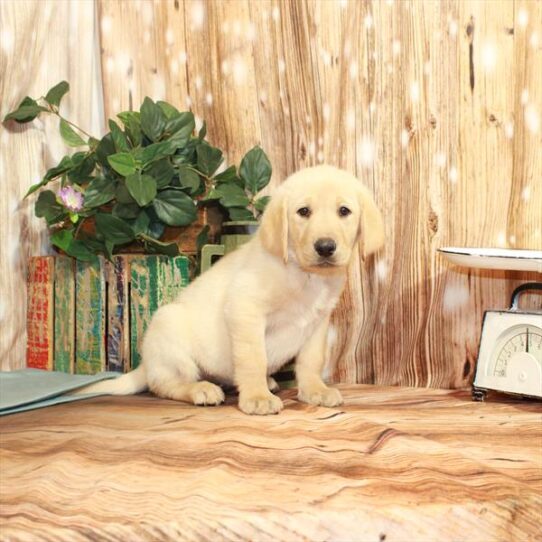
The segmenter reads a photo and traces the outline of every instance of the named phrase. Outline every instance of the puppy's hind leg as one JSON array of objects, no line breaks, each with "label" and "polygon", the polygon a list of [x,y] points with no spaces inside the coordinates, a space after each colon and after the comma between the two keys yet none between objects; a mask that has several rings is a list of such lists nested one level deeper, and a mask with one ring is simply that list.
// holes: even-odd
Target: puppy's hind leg
[{"label": "puppy's hind leg", "polygon": [[223,390],[218,386],[210,382],[198,379],[200,375],[196,364],[190,357],[177,354],[173,361],[171,354],[167,361],[162,359],[157,363],[148,363],[147,368],[148,388],[156,395],[163,398],[192,403],[196,405],[217,405],[222,403],[225,398]]}]

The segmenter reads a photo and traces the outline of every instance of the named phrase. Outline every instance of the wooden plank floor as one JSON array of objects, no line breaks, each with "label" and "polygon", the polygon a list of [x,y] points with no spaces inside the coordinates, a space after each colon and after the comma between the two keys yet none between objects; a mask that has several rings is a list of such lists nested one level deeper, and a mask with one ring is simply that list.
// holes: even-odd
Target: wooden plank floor
[{"label": "wooden plank floor", "polygon": [[485,403],[473,403],[468,392],[404,388],[361,386],[342,387],[346,405],[331,410],[296,403],[293,390],[281,392],[286,408],[279,416],[249,417],[239,411],[232,396],[223,407],[203,408],[162,400],[147,395],[121,398],[104,397],[1,418],[0,539],[5,540],[126,540],[295,541],[308,540],[369,541],[478,540],[542,540],[542,404],[501,397]]}]

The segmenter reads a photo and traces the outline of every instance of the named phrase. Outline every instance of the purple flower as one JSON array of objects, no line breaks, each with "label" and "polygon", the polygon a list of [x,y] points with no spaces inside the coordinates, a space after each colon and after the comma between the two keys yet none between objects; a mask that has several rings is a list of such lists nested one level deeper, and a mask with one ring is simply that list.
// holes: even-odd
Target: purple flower
[{"label": "purple flower", "polygon": [[83,205],[83,195],[81,192],[77,191],[71,186],[66,186],[59,191],[58,195],[62,203],[68,210],[73,212],[77,212],[82,209]]}]

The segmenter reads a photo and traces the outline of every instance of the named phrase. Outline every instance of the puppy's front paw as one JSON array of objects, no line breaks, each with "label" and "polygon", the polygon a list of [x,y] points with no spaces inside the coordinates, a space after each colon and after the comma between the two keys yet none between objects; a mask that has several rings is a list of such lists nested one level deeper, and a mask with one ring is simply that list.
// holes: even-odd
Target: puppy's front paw
[{"label": "puppy's front paw", "polygon": [[270,393],[265,394],[241,394],[239,397],[239,407],[244,413],[249,414],[263,415],[276,414],[282,410],[283,404],[280,398]]},{"label": "puppy's front paw", "polygon": [[212,383],[205,381],[201,381],[193,384],[190,394],[190,396],[194,405],[206,406],[207,405],[218,405],[224,402],[225,397],[222,389],[218,386]]},{"label": "puppy's front paw", "polygon": [[310,387],[300,388],[298,392],[298,399],[309,404],[328,407],[332,407],[337,406],[343,403],[343,399],[339,390],[337,389],[324,386],[320,386],[316,387]]}]

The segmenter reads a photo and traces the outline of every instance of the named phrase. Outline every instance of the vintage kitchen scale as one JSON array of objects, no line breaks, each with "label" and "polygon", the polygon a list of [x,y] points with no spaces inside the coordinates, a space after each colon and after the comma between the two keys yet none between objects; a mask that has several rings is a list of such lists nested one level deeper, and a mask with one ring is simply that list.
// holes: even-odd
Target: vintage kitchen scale
[{"label": "vintage kitchen scale", "polygon": [[[488,390],[521,395],[527,397],[542,399],[542,275],[541,282],[530,282],[517,287],[513,293],[510,308],[506,310],[487,310],[484,314],[480,344],[472,392],[473,400],[483,401]],[[542,274],[542,251],[502,249],[463,248],[447,247],[438,250],[451,262],[461,266],[488,269],[532,271]],[[521,310],[518,305],[520,296],[524,291],[536,291],[540,293],[540,304],[533,309]]]}]

